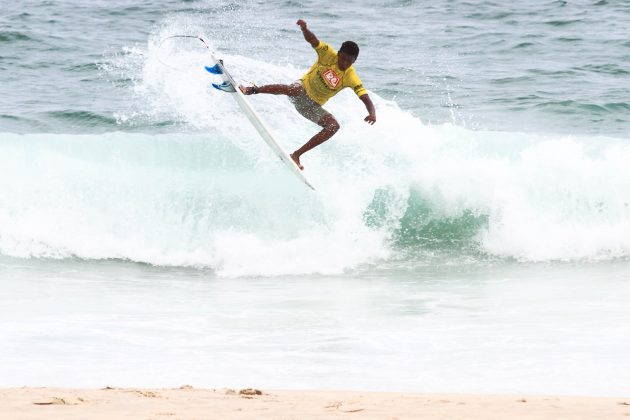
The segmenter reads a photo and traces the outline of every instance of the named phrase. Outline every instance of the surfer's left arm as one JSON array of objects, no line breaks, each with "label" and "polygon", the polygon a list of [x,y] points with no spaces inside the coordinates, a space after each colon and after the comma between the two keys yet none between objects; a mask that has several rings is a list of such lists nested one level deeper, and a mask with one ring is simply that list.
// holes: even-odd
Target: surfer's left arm
[{"label": "surfer's left arm", "polygon": [[376,121],[376,113],[375,108],[373,103],[369,97],[368,94],[364,94],[359,97],[366,107],[367,110],[369,114],[364,120],[365,121],[369,124],[373,125]]}]

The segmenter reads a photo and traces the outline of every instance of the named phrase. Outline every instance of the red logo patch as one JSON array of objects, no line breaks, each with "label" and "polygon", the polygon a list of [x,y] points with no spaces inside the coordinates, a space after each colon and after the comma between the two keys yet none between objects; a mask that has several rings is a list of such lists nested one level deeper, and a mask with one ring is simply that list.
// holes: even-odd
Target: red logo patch
[{"label": "red logo patch", "polygon": [[331,69],[327,69],[322,75],[323,79],[329,87],[330,87],[334,89],[338,86],[341,80],[339,76]]}]

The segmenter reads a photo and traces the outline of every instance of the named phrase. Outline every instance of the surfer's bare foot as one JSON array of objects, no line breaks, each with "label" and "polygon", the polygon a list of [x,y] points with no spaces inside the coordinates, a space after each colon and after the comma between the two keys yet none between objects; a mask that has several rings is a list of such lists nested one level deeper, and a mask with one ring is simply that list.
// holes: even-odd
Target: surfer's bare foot
[{"label": "surfer's bare foot", "polygon": [[244,95],[250,95],[258,93],[257,88],[254,86],[247,87],[241,86],[239,86],[239,88]]},{"label": "surfer's bare foot", "polygon": [[299,157],[295,156],[295,153],[294,153],[290,155],[290,156],[296,164],[300,170],[304,170],[303,164],[302,166],[299,159]]}]

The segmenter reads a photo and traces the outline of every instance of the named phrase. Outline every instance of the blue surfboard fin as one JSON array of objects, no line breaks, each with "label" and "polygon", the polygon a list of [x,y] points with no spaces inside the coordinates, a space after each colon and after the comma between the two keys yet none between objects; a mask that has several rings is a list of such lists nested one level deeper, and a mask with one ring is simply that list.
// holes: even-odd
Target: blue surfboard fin
[{"label": "blue surfboard fin", "polygon": [[214,66],[210,67],[209,66],[205,66],[205,70],[212,74],[221,75],[223,72],[217,63]]},{"label": "blue surfboard fin", "polygon": [[212,86],[217,89],[225,92],[229,92],[231,93],[236,92],[235,88],[230,84],[227,82],[225,82],[219,85],[219,84],[212,83]]}]

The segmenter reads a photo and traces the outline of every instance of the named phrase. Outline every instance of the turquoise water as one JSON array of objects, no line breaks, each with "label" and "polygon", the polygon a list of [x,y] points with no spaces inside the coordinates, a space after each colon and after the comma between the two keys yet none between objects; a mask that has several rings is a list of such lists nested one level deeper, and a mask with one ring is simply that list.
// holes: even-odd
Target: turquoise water
[{"label": "turquoise water", "polygon": [[[2,359],[14,362],[0,366],[1,385],[167,385],[304,387],[477,392],[529,392],[617,395],[630,391],[619,366],[629,366],[627,310],[630,248],[629,41],[630,3],[609,1],[439,2],[428,5],[412,1],[329,4],[324,2],[76,1],[30,1],[5,5],[0,15],[0,254]],[[363,104],[346,91],[325,105],[343,127],[333,139],[304,157],[308,177],[318,191],[309,191],[279,164],[227,95],[209,88],[207,50],[195,39],[164,39],[177,34],[204,35],[239,80],[261,83],[293,82],[312,64],[313,53],[294,23],[301,16],[319,37],[335,45],[352,38],[362,47],[356,67],[377,107],[377,124],[365,125]],[[281,97],[255,96],[251,101],[287,150],[294,150],[318,130]],[[85,376],[71,372],[72,361],[61,356],[78,353]],[[152,376],[149,372],[166,363],[173,374]]]}]

